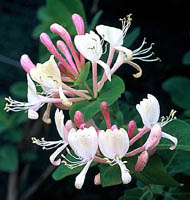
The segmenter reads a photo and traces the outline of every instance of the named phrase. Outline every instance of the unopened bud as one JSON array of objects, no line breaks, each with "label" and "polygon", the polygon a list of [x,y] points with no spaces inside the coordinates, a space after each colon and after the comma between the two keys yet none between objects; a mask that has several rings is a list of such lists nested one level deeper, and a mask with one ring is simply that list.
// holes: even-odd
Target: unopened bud
[{"label": "unopened bud", "polygon": [[77,128],[86,128],[82,126],[84,125],[85,125],[85,124],[84,120],[83,115],[80,111],[76,111],[74,117],[74,122]]},{"label": "unopened bud", "polygon": [[134,135],[136,131],[136,122],[133,120],[131,120],[128,125],[128,134],[129,138],[130,138],[134,137]]},{"label": "unopened bud", "polygon": [[57,34],[60,35],[61,38],[66,42],[70,42],[71,40],[71,36],[70,35],[65,28],[64,28],[60,25],[55,23],[51,25],[50,28],[50,29],[52,32]]},{"label": "unopened bud", "polygon": [[28,55],[25,54],[21,56],[20,61],[21,65],[26,72],[29,73],[32,68],[35,68],[35,66],[30,59]]},{"label": "unopened bud", "polygon": [[67,120],[65,124],[65,127],[68,132],[73,128],[75,128],[75,126],[72,121],[73,120]]},{"label": "unopened bud", "polygon": [[139,157],[138,155],[138,158],[135,168],[136,171],[142,171],[146,165],[148,161],[149,157],[149,155],[147,151],[143,151],[140,155]]},{"label": "unopened bud", "polygon": [[99,172],[96,176],[95,174],[94,181],[95,186],[96,185],[100,185],[101,183],[100,174]]},{"label": "unopened bud", "polygon": [[73,14],[72,17],[73,22],[76,28],[78,36],[79,35],[84,35],[84,22],[81,16],[77,14]]},{"label": "unopened bud", "polygon": [[108,129],[112,128],[111,127],[110,115],[108,106],[107,101],[106,103],[105,101],[101,103],[101,109],[104,116],[105,121]]}]

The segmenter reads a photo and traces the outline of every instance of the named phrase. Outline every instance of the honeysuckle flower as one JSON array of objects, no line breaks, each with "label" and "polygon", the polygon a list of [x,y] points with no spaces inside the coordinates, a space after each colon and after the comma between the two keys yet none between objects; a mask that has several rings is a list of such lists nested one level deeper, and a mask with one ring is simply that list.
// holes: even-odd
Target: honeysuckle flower
[{"label": "honeysuckle flower", "polygon": [[67,129],[64,124],[64,115],[62,111],[58,111],[60,110],[58,108],[55,113],[55,122],[57,130],[61,139],[57,141],[46,141],[43,137],[41,140],[37,139],[34,136],[32,139],[33,143],[43,147],[43,149],[48,150],[52,149],[57,148],[55,152],[49,157],[50,161],[53,165],[57,166],[61,164],[61,158],[60,158],[56,160],[57,156],[65,149],[68,144],[68,136],[70,129]]},{"label": "honeysuckle flower", "polygon": [[49,60],[42,64],[40,63],[37,64],[36,67],[31,69],[30,72],[31,78],[39,84],[46,90],[50,90],[50,91],[58,88],[61,86],[62,86],[61,74],[56,62],[55,63],[54,56],[52,55]]},{"label": "honeysuckle flower", "polygon": [[21,111],[28,110],[28,118],[33,119],[37,119],[39,116],[37,112],[36,111],[41,107],[44,105],[44,97],[40,95],[38,95],[36,89],[35,85],[31,79],[28,73],[27,75],[28,91],[27,96],[28,102],[21,102],[11,99],[11,97],[7,98],[5,98],[8,102],[5,107],[5,110],[8,111],[12,111],[16,112]]},{"label": "honeysuckle flower", "polygon": [[76,47],[81,54],[87,59],[91,61],[92,63],[96,63],[103,67],[105,72],[108,79],[111,80],[111,74],[109,66],[107,64],[100,60],[100,56],[101,57],[103,52],[102,48],[102,44],[99,36],[92,31],[89,32],[91,33],[87,33],[84,35],[76,35],[74,39],[74,44],[75,42]]},{"label": "honeysuckle flower", "polygon": [[[120,129],[115,128],[114,130],[108,129],[105,131],[101,130],[99,133],[98,139],[99,145],[100,150],[105,157],[106,157],[107,161],[110,165],[113,165],[118,164],[121,170],[121,174],[122,180],[124,184],[128,184],[131,180],[131,174],[130,176],[129,171],[122,160],[123,156],[124,157],[128,150],[129,146],[129,140],[127,132],[123,129],[122,128]],[[111,161],[109,160],[110,158],[111,160]]]},{"label": "honeysuckle flower", "polygon": [[[142,69],[141,68],[138,64],[133,62],[134,59],[138,60],[150,62],[161,60],[158,58],[152,58],[154,59],[149,58],[155,53],[151,53],[147,55],[146,54],[152,49],[153,43],[148,48],[142,49],[146,42],[144,38],[142,45],[138,48],[136,50],[132,50],[127,48],[123,46],[124,40],[124,38],[131,24],[132,19],[131,18],[131,14],[130,14],[126,17],[128,18],[121,19],[122,23],[122,29],[117,28],[109,26],[101,25],[96,26],[96,29],[99,35],[106,41],[110,44],[110,51],[107,64],[110,65],[115,51],[116,50],[120,51],[117,59],[114,65],[111,70],[111,75],[124,63],[126,63],[130,65],[135,68],[138,72],[132,75],[136,78],[137,78],[141,77],[142,73]],[[106,80],[105,74],[101,80],[98,84],[98,90],[100,90],[103,86],[103,85]]]},{"label": "honeysuckle flower", "polygon": [[[140,102],[141,103],[136,105],[136,108],[140,115],[142,119],[143,123],[145,127],[151,130],[157,123],[158,125],[158,126],[162,127],[169,123],[170,122],[175,118],[174,116],[176,112],[176,111],[173,110],[171,111],[169,116],[164,120],[166,118],[163,118],[161,122],[158,122],[160,115],[160,106],[158,101],[153,95],[149,94],[147,95],[147,99],[144,99]],[[162,132],[161,137],[166,138],[170,140],[175,144],[169,148],[172,150],[175,149],[177,144],[177,138],[174,137],[164,132]]]},{"label": "honeysuckle flower", "polygon": [[116,125],[115,125],[111,127],[110,116],[107,103],[102,101],[101,105],[101,109],[108,129],[106,131],[102,130],[99,131],[98,137],[98,141],[100,150],[105,157],[106,157],[105,160],[112,166],[116,164],[118,164],[121,170],[121,174],[122,180],[124,184],[128,184],[131,180],[131,175],[129,174],[129,170],[127,169],[124,163],[127,163],[124,161],[123,163],[122,159],[125,155],[127,152],[129,148],[129,140],[128,133],[122,128],[118,129]]},{"label": "honeysuckle flower", "polygon": [[63,161],[68,167],[73,168],[80,166],[85,165],[85,166],[76,178],[75,182],[75,186],[77,189],[81,189],[83,185],[85,178],[87,172],[90,166],[90,165],[95,157],[96,153],[98,149],[98,140],[97,133],[94,127],[91,126],[91,127],[77,130],[74,128],[70,130],[68,137],[69,144],[75,153],[78,157],[79,158],[74,157],[79,161],[74,162],[70,161],[64,157],[66,161],[65,162]]}]

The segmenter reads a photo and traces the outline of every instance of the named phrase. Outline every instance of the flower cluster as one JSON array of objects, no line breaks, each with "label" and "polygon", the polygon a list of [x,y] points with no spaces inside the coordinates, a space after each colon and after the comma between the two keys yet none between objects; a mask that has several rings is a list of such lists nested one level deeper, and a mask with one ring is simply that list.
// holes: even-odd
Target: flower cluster
[{"label": "flower cluster", "polygon": [[[63,27],[58,24],[52,24],[50,28],[53,34],[58,34],[62,40],[58,40],[55,46],[48,35],[45,33],[40,34],[40,39],[51,54],[49,60],[42,64],[40,63],[34,65],[27,55],[23,55],[20,60],[23,68],[27,73],[28,92],[27,96],[28,102],[21,102],[14,100],[10,97],[5,99],[8,101],[5,108],[6,112],[10,110],[15,112],[24,110],[28,111],[28,118],[33,119],[38,119],[39,115],[37,111],[45,104],[47,104],[47,108],[43,116],[43,121],[47,123],[51,123],[50,114],[52,103],[57,107],[55,114],[55,122],[58,133],[61,138],[57,141],[47,141],[43,138],[39,139],[32,137],[33,143],[43,147],[45,150],[56,149],[50,157],[50,162],[56,166],[63,164],[71,169],[85,165],[75,180],[75,187],[81,189],[84,183],[86,174],[90,166],[93,161],[111,165],[109,166],[119,165],[121,172],[121,179],[124,184],[128,184],[132,179],[130,172],[126,165],[128,157],[134,156],[140,153],[135,168],[136,171],[142,171],[148,162],[149,157],[154,154],[162,137],[170,140],[175,144],[169,148],[174,150],[178,142],[176,138],[162,131],[162,127],[174,119],[175,111],[171,110],[170,116],[159,121],[160,115],[160,107],[157,99],[152,95],[148,94],[147,99],[143,99],[136,107],[142,119],[144,126],[143,128],[138,128],[138,133],[136,134],[137,127],[135,121],[130,121],[128,125],[128,131],[115,125],[111,125],[110,115],[107,102],[101,102],[100,106],[107,126],[107,130],[101,130],[92,119],[86,122],[84,121],[82,112],[77,111],[74,116],[74,122],[68,120],[64,125],[64,115],[62,110],[69,110],[75,102],[86,100],[95,100],[107,80],[111,81],[111,77],[122,64],[127,63],[136,69],[137,73],[132,76],[139,78],[142,74],[142,68],[133,60],[149,61],[156,61],[160,58],[151,58],[154,53],[150,53],[153,43],[147,48],[142,49],[146,43],[145,38],[140,47],[135,50],[129,49],[123,46],[124,39],[131,24],[131,14],[122,20],[122,29],[101,25],[96,26],[97,35],[93,30],[85,34],[83,20],[77,13],[71,17],[76,28],[77,34],[74,38],[74,45],[70,34]],[[92,73],[92,89],[87,84],[86,80],[79,82],[80,76],[85,68],[86,60],[91,61]],[[144,135],[149,132],[150,133],[144,145],[129,152],[131,146]],[[107,62],[101,61],[105,42],[109,44],[109,52]],[[98,65],[102,67],[104,72],[99,82],[97,76]],[[95,184],[101,184],[100,174],[97,174],[94,179]],[[116,62],[112,63],[115,52],[118,52]],[[41,86],[41,92],[38,92],[36,85]]]},{"label": "flower cluster", "polygon": [[[111,77],[122,64],[127,63],[135,68],[138,72],[133,76],[138,79],[142,74],[142,70],[139,65],[133,62],[133,60],[138,59],[142,61],[156,61],[160,59],[158,58],[149,59],[154,53],[147,54],[152,48],[152,43],[150,47],[143,49],[144,45],[146,44],[145,39],[139,48],[135,50],[131,50],[123,46],[123,40],[131,24],[131,14],[126,17],[128,18],[121,19],[122,23],[122,29],[101,25],[96,26],[97,35],[93,30],[85,34],[83,19],[77,14],[73,14],[72,19],[78,34],[74,38],[74,45],[70,35],[67,30],[58,24],[53,24],[49,27],[52,33],[59,35],[62,40],[58,40],[56,46],[53,43],[50,38],[46,33],[43,33],[39,36],[41,41],[52,55],[51,55],[49,60],[42,64],[41,63],[33,64],[28,55],[25,54],[21,56],[20,62],[23,68],[27,72],[28,88],[28,102],[18,102],[10,97],[6,98],[7,102],[5,109],[7,111],[12,111],[16,112],[25,110],[28,111],[28,118],[33,119],[37,119],[39,116],[37,112],[44,104],[48,105],[43,117],[44,122],[49,123],[51,122],[49,115],[51,109],[51,105],[55,104],[59,109],[69,110],[74,102],[93,99],[97,97],[98,93],[102,88],[107,80],[111,81]],[[93,86],[92,91],[85,81],[76,85],[75,84],[85,66],[85,59],[89,60],[92,65],[92,78]],[[104,40],[109,44],[109,54],[106,63],[101,60],[103,50]],[[99,65],[103,68],[104,72],[100,81],[98,83],[97,72],[97,66]],[[119,52],[115,63],[112,63],[114,55],[117,50]],[[38,92],[34,82],[36,82],[41,88],[43,92]]]},{"label": "flower cluster", "polygon": [[[136,123],[132,120],[128,125],[128,132],[122,128],[118,128],[117,125],[111,125],[110,116],[107,102],[101,102],[101,107],[107,127],[107,130],[102,130],[97,127],[93,120],[91,120],[85,123],[81,111],[76,111],[73,124],[69,119],[64,126],[64,116],[62,111],[57,110],[55,114],[55,121],[58,132],[62,140],[54,141],[45,141],[43,137],[41,140],[32,137],[33,143],[34,143],[48,150],[54,148],[58,149],[49,157],[52,164],[57,166],[62,163],[72,169],[84,165],[85,166],[76,178],[75,183],[75,188],[81,189],[83,185],[87,171],[93,161],[111,165],[112,166],[119,165],[121,172],[121,177],[123,184],[127,184],[132,180],[130,173],[125,164],[127,158],[141,153],[137,161],[135,168],[136,171],[142,171],[147,164],[149,156],[155,153],[157,147],[160,141],[161,137],[169,139],[175,144],[169,149],[174,150],[177,144],[177,138],[174,137],[166,133],[161,131],[161,127],[162,127],[173,120],[175,112],[173,110],[168,118],[164,121],[158,123],[160,111],[159,104],[156,98],[152,95],[148,94],[148,98],[143,100],[136,107],[142,118],[144,126],[135,136],[136,128]],[[130,146],[131,146],[146,133],[150,132],[147,140],[143,146],[128,152]],[[95,184],[100,184],[100,174],[97,174],[94,180]],[[69,159],[63,153],[64,148],[66,150],[67,154],[74,158],[74,161]],[[61,156],[59,159],[55,160],[60,154]],[[74,153],[71,152],[70,148],[72,149]],[[125,160],[121,159],[125,158]]]}]

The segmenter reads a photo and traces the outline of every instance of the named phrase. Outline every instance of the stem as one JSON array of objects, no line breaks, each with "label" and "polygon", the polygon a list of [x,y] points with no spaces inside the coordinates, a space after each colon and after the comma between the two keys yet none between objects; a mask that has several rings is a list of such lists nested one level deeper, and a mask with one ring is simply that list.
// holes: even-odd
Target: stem
[{"label": "stem", "polygon": [[17,188],[18,190],[17,186],[18,172],[17,170],[15,171],[11,173],[10,173],[9,177],[8,190],[7,200],[16,200],[17,198],[18,191]]},{"label": "stem", "polygon": [[94,158],[94,162],[95,161],[99,163],[107,164],[106,160],[104,160],[104,159],[97,156],[95,156]]},{"label": "stem", "polygon": [[29,189],[21,196],[20,200],[25,200],[29,198],[39,187],[49,176],[53,171],[55,168],[55,166],[50,165],[39,178],[35,181],[33,185],[29,187]]},{"label": "stem", "polygon": [[93,62],[92,61],[92,66],[93,80],[93,90],[94,98],[98,97],[97,96],[98,87],[97,82],[97,63]]},{"label": "stem", "polygon": [[[109,55],[107,61],[107,65],[110,66],[113,59],[114,53],[115,53],[115,49],[110,45]],[[100,91],[104,84],[107,79],[105,72],[104,73],[101,80],[99,81],[98,86],[98,91]]]},{"label": "stem", "polygon": [[132,145],[145,134],[150,130],[150,129],[146,127],[142,127],[144,128],[135,136],[130,140],[129,145],[131,146]]},{"label": "stem", "polygon": [[93,93],[87,83],[84,83],[84,86],[91,96],[93,96]]},{"label": "stem", "polygon": [[91,100],[91,97],[87,95],[80,91],[70,87],[63,83],[62,84],[62,88],[66,90],[79,96],[89,100],[90,98]]},{"label": "stem", "polygon": [[145,146],[144,145],[126,154],[125,157],[130,157],[135,155],[145,150]]}]

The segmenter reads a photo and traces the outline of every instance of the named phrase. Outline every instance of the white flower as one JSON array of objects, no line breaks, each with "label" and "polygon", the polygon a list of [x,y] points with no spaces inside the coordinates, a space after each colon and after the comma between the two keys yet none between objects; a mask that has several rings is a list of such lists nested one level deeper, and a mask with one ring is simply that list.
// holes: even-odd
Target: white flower
[{"label": "white flower", "polygon": [[123,44],[123,40],[126,35],[127,32],[131,24],[132,19],[130,18],[131,14],[126,17],[128,18],[121,19],[122,23],[122,29],[120,29],[113,27],[102,25],[95,26],[97,31],[99,35],[100,34],[103,39],[109,43],[115,49],[123,52],[127,55],[128,59],[131,59],[132,57],[132,52],[131,50],[127,48],[122,46]]},{"label": "white flower", "polygon": [[69,130],[66,129],[64,125],[64,116],[62,111],[58,111],[60,110],[58,108],[55,113],[55,121],[56,127],[60,137],[61,137],[61,140],[55,141],[45,141],[43,137],[41,140],[40,140],[33,137],[32,139],[33,143],[37,144],[38,145],[44,147],[42,148],[48,150],[58,147],[56,151],[50,156],[50,161],[53,165],[57,166],[61,164],[61,159],[55,160],[58,155],[65,149],[68,144],[68,138]]},{"label": "white flower", "polygon": [[111,80],[111,74],[109,66],[107,64],[100,60],[100,56],[101,57],[103,52],[102,48],[102,44],[99,36],[92,31],[89,32],[91,33],[87,33],[84,35],[76,35],[74,39],[74,44],[75,42],[76,47],[81,54],[87,59],[100,65],[104,68],[106,75],[109,80]]},{"label": "white flower", "polygon": [[79,158],[74,157],[79,161],[73,162],[65,158],[71,164],[67,164],[66,161],[64,163],[68,166],[72,168],[74,168],[86,164],[82,171],[80,173],[76,178],[75,182],[75,186],[77,189],[81,189],[83,185],[87,171],[90,166],[90,165],[93,160],[98,149],[98,142],[97,133],[94,127],[90,126],[92,127],[81,129],[77,129],[79,130],[74,129],[74,128],[70,130],[68,137],[69,144],[75,153],[78,157]]},{"label": "white flower", "polygon": [[10,104],[6,104],[5,110],[8,111],[12,111],[16,112],[26,110],[28,110],[28,118],[31,119],[37,119],[39,116],[37,112],[36,111],[41,107],[45,104],[44,103],[43,101],[45,97],[42,96],[37,94],[36,88],[34,83],[31,79],[28,73],[27,75],[28,91],[27,96],[28,102],[21,102],[14,100],[13,100],[9,97],[10,98],[5,98],[9,103]]},{"label": "white flower", "polygon": [[42,64],[40,63],[37,64],[35,68],[33,68],[30,70],[30,74],[33,80],[40,84],[45,91],[50,91],[54,89],[57,89],[62,85],[61,74],[57,65],[54,59],[54,57],[55,56],[51,55],[49,60]]},{"label": "white flower", "polygon": [[[142,119],[144,126],[150,129],[152,129],[157,123],[162,127],[173,120],[175,115],[176,111],[173,110],[171,111],[169,116],[167,117],[166,118],[165,122],[163,117],[163,120],[160,122],[158,122],[160,115],[160,106],[158,101],[153,95],[149,94],[147,96],[147,99],[144,99],[140,102],[141,103],[136,105],[136,108],[140,115]],[[175,148],[177,144],[177,138],[174,137],[164,132],[162,132],[162,137],[169,139],[175,144],[169,148],[172,150],[175,149]]]},{"label": "white flower", "polygon": [[[100,150],[104,156],[108,158],[109,159],[106,159],[109,164],[113,166],[113,165],[118,164],[121,170],[121,172],[122,180],[124,184],[128,184],[131,180],[131,174],[130,176],[129,171],[126,167],[124,163],[126,163],[121,160],[124,157],[128,150],[129,146],[129,140],[127,132],[123,129],[122,128],[120,129],[115,128],[114,130],[108,129],[105,131],[101,130],[98,137],[99,145]],[[111,159],[112,161],[108,160]]]},{"label": "white flower", "polygon": [[142,49],[145,44],[147,43],[145,41],[146,37],[143,41],[143,42],[140,47],[133,51],[123,46],[123,41],[129,28],[131,24],[132,19],[131,18],[131,14],[130,14],[126,17],[128,18],[121,19],[122,23],[122,29],[120,29],[113,27],[102,25],[95,26],[97,31],[99,35],[100,34],[103,39],[109,43],[110,43],[111,48],[112,48],[119,51],[120,53],[120,55],[119,55],[123,62],[123,63],[127,63],[133,67],[139,72],[133,75],[135,78],[139,78],[142,74],[142,70],[140,66],[132,61],[136,59],[143,61],[150,62],[161,60],[159,58],[155,58],[151,59],[149,58],[155,53],[151,53],[147,55],[143,55],[149,52],[152,49],[153,43],[148,48]]}]

